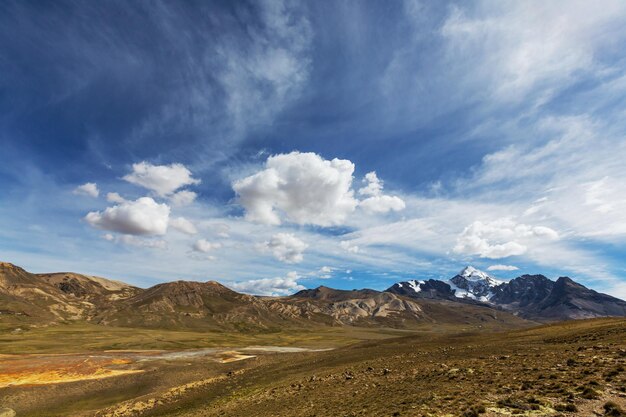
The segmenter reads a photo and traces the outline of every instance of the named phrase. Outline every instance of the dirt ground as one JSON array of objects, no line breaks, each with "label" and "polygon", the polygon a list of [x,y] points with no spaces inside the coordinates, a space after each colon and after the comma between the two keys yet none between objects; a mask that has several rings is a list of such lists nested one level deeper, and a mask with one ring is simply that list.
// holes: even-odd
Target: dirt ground
[{"label": "dirt ground", "polygon": [[[85,374],[119,371],[133,372],[71,382],[48,381],[41,384],[32,381],[0,388],[0,406],[14,410],[20,416],[463,416],[619,416],[626,407],[626,319],[600,319],[564,323],[508,332],[420,334],[383,340],[373,340],[325,351],[301,351],[283,348],[280,352],[260,348],[172,352],[103,352],[84,363],[81,354],[58,356],[66,369]],[[13,371],[45,368],[52,371],[54,361],[41,357],[40,365],[25,358],[3,356],[0,367],[13,360]]]}]

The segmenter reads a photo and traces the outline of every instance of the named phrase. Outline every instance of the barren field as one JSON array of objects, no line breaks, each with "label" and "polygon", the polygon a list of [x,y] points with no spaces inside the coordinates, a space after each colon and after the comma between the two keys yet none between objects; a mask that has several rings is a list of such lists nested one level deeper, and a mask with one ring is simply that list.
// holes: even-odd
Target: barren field
[{"label": "barren field", "polygon": [[[2,355],[0,359],[0,406],[14,410],[18,416],[472,416],[502,416],[515,415],[538,416],[619,416],[626,407],[626,319],[599,319],[563,323],[507,332],[480,332],[450,328],[436,332],[396,332],[388,330],[341,328],[316,335],[293,335],[281,343],[262,343],[258,340],[236,346],[197,346],[209,340],[192,342],[193,337],[163,333],[161,344],[184,340],[194,348],[162,349],[151,345],[96,349],[107,343],[79,347],[84,351],[65,355],[53,354],[56,349],[45,349],[35,331],[30,337],[31,349],[40,353]],[[11,345],[5,342],[4,351]]]}]

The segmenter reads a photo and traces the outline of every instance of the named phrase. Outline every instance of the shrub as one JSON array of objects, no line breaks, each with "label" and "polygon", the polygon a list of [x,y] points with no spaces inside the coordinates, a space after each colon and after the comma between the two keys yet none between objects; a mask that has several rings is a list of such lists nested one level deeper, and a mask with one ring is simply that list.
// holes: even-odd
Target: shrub
[{"label": "shrub", "polygon": [[576,412],[578,411],[577,407],[573,404],[558,404],[560,405],[557,405],[553,408],[557,411],[563,412]]},{"label": "shrub", "polygon": [[608,402],[604,404],[605,416],[616,417],[624,417],[625,415],[624,411],[615,403],[611,401]]},{"label": "shrub", "polygon": [[596,391],[589,387],[585,387],[581,394],[581,397],[587,399],[596,399],[598,398],[598,394]]}]

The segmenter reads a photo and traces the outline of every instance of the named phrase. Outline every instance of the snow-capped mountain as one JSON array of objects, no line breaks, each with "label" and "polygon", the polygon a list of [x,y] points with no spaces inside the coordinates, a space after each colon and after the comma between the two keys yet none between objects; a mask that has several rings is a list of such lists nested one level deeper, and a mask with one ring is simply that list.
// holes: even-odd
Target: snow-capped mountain
[{"label": "snow-capped mountain", "polygon": [[419,294],[418,298],[437,298],[452,299],[459,298],[470,299],[480,301],[487,301],[495,295],[494,289],[505,282],[490,276],[486,273],[471,266],[468,266],[449,280],[444,281],[440,280],[428,280],[424,281],[414,280],[396,283],[386,291],[408,296],[416,296]]},{"label": "snow-capped mountain", "polygon": [[548,321],[583,318],[613,316],[626,316],[626,302],[622,300],[589,289],[566,277],[561,277],[555,282],[542,275],[523,275],[507,282],[499,280],[469,265],[449,280],[413,280],[397,283],[386,290],[395,294],[418,299],[433,299],[488,304],[496,308],[508,311],[525,318],[541,321]]},{"label": "snow-capped mountain", "polygon": [[461,272],[451,279],[448,282],[456,297],[475,299],[482,301],[487,301],[491,299],[495,293],[492,289],[504,283],[504,281],[498,280],[490,276],[486,273],[471,266],[466,266]]}]

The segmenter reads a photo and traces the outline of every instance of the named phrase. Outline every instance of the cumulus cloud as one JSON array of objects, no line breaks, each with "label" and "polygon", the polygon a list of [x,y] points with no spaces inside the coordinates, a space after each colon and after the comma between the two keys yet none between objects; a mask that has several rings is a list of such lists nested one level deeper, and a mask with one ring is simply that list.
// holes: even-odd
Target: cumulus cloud
[{"label": "cumulus cloud", "polygon": [[405,201],[396,196],[383,195],[383,190],[384,186],[383,181],[379,179],[375,171],[367,173],[363,181],[367,184],[359,190],[359,194],[362,195],[367,196],[367,198],[359,202],[359,206],[369,213],[386,213],[390,211],[399,211],[405,209],[406,207]]},{"label": "cumulus cloud", "polygon": [[198,232],[196,228],[192,222],[183,217],[178,217],[170,220],[169,225],[176,230],[183,233],[190,235],[196,234]]},{"label": "cumulus cloud", "polygon": [[85,220],[94,227],[130,235],[164,235],[167,231],[169,219],[170,209],[166,204],[159,204],[149,197],[143,197],[133,201],[128,201],[112,207],[108,207],[103,211],[90,212],[85,216]]},{"label": "cumulus cloud", "polygon": [[133,169],[132,173],[126,175],[122,178],[131,183],[153,191],[158,195],[162,197],[170,195],[183,186],[190,185],[199,184],[200,180],[192,178],[191,172],[183,165],[179,163],[175,163],[170,165],[153,165],[144,161],[142,162],[133,164]]},{"label": "cumulus cloud", "polygon": [[306,288],[297,282],[299,275],[294,271],[288,273],[285,277],[267,278],[234,283],[229,285],[234,290],[250,294],[272,296],[290,295]]},{"label": "cumulus cloud", "polygon": [[263,170],[233,183],[233,188],[246,211],[245,216],[247,220],[266,224],[279,225],[284,217],[293,223],[326,226],[342,224],[348,215],[354,211],[358,203],[351,188],[354,164],[348,160],[335,159],[326,160],[314,153],[291,152],[293,153],[275,155],[268,158]]},{"label": "cumulus cloud", "polygon": [[359,246],[349,241],[340,241],[340,247],[346,251],[355,254],[359,252],[360,250]]},{"label": "cumulus cloud", "polygon": [[273,235],[271,239],[260,246],[260,249],[265,251],[267,250],[271,252],[276,259],[286,263],[300,263],[303,259],[303,253],[309,245],[290,233],[279,233],[274,235]]},{"label": "cumulus cloud", "polygon": [[99,190],[96,183],[93,183],[89,182],[75,188],[72,193],[78,195],[83,195],[92,197],[97,198],[99,195]]},{"label": "cumulus cloud", "polygon": [[194,243],[192,247],[194,251],[204,253],[208,253],[214,250],[218,249],[222,247],[221,243],[215,242],[210,242],[205,239],[199,239]]},{"label": "cumulus cloud", "polygon": [[198,195],[195,192],[187,190],[182,190],[170,195],[169,199],[173,205],[181,207],[182,206],[187,206],[193,203]]},{"label": "cumulus cloud", "polygon": [[476,221],[466,227],[457,239],[456,245],[453,250],[457,253],[469,255],[477,255],[484,258],[497,259],[513,256],[522,255],[527,252],[528,246],[519,242],[521,241],[526,242],[531,238],[543,238],[551,240],[555,240],[559,238],[558,233],[552,229],[542,226],[531,226],[523,224],[518,224],[510,219],[505,218],[494,221],[485,223],[480,221]]},{"label": "cumulus cloud", "polygon": [[115,192],[108,192],[106,198],[108,202],[117,203],[123,203],[127,201],[126,199],[125,199],[119,194]]},{"label": "cumulus cloud", "polygon": [[405,209],[406,206],[404,201],[400,198],[396,196],[380,195],[382,196],[376,196],[370,197],[360,202],[359,206],[363,208],[366,212],[373,213],[386,213],[390,211],[399,211]]},{"label": "cumulus cloud", "polygon": [[367,185],[358,190],[360,195],[371,196],[377,196],[382,194],[383,186],[383,181],[378,178],[376,173],[377,172],[373,171],[366,174],[363,180]]},{"label": "cumulus cloud", "polygon": [[497,265],[492,265],[487,268],[488,271],[514,271],[519,269],[519,268],[515,266],[509,265],[495,264]]}]

